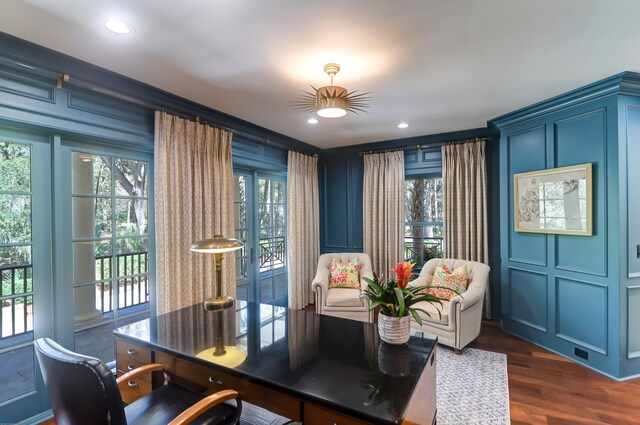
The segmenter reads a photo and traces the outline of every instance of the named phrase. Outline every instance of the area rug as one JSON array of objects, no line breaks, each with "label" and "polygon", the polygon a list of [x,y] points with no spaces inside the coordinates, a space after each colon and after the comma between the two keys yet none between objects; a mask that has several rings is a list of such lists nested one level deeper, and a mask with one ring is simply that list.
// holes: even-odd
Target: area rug
[{"label": "area rug", "polygon": [[508,384],[506,355],[472,348],[465,348],[462,355],[456,355],[452,349],[438,346],[437,356],[437,425],[457,425],[461,424],[474,425],[510,425],[510,420]]},{"label": "area rug", "polygon": [[[437,346],[437,425],[510,425],[510,419],[507,368],[506,354],[490,352],[466,347],[462,355],[456,355],[452,349]],[[286,418],[279,416],[261,408],[244,402],[241,425],[282,425],[290,421]]]}]

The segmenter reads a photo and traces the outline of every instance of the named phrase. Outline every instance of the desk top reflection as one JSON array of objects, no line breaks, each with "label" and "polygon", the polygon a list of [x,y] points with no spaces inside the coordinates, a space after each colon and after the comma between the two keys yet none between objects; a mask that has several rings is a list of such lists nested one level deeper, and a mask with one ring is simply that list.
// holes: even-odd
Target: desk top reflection
[{"label": "desk top reflection", "polygon": [[130,324],[115,330],[117,336],[151,348],[160,350],[267,385],[339,411],[366,419],[372,423],[400,423],[404,417],[409,401],[427,361],[435,347],[435,341],[427,338],[411,337],[407,345],[393,346],[380,342],[376,325],[264,304],[236,301],[234,308],[222,311],[207,311],[199,304],[169,313]]}]

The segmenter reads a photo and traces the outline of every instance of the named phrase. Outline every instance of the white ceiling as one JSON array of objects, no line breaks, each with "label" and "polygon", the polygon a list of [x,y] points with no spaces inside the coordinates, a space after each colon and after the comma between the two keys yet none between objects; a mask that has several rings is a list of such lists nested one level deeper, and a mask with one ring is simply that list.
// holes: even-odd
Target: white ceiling
[{"label": "white ceiling", "polygon": [[[311,144],[325,148],[483,127],[487,120],[625,70],[640,70],[640,1],[634,0],[306,0],[2,0],[0,30],[108,69]],[[305,123],[311,114],[293,109],[289,104],[312,84],[317,87],[329,82],[322,68],[327,62],[337,62],[343,67],[334,82],[351,90],[371,91],[370,112],[336,119],[322,119],[314,126]],[[123,37],[108,32],[101,23],[108,17],[118,17],[132,24],[136,32]],[[403,120],[411,125],[402,131],[395,126]]]}]

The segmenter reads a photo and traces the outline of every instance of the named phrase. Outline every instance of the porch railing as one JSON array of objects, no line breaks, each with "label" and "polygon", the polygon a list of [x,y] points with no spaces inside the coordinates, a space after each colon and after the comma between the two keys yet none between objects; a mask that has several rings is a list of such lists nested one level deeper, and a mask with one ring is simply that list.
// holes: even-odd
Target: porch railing
[{"label": "porch railing", "polygon": [[32,266],[30,263],[24,265],[0,266],[0,273],[1,290],[0,295],[0,339],[18,335],[29,332],[33,329],[32,313],[33,305]]},{"label": "porch railing", "polygon": [[[142,304],[148,302],[149,298],[148,273],[148,252],[136,252],[134,253],[120,254],[116,256],[116,267],[118,279],[119,300],[118,307],[120,309]],[[96,265],[97,277],[100,281],[97,285],[99,301],[96,302],[97,306],[105,313],[113,311],[113,289],[112,280],[113,274],[111,256],[101,256],[96,258]]]},{"label": "porch railing", "polygon": [[259,257],[260,265],[260,271],[271,270],[284,267],[285,261],[285,239],[284,235],[279,237],[265,238],[260,238],[260,253]]},{"label": "porch railing", "polygon": [[404,246],[405,254],[405,258],[415,262],[418,267],[421,267],[424,263],[433,258],[443,258],[443,237],[419,237],[415,238],[411,237],[405,237]]},{"label": "porch railing", "polygon": [[[33,300],[32,267],[31,263],[22,265],[0,266],[0,339],[19,335],[32,331],[33,327]],[[148,252],[137,252],[117,255],[115,260],[118,279],[119,301],[118,309],[121,309],[146,303],[149,299],[148,268]],[[113,287],[112,283],[113,271],[111,256],[96,257],[96,279],[100,281],[96,285],[96,307],[104,313],[113,312]]]}]

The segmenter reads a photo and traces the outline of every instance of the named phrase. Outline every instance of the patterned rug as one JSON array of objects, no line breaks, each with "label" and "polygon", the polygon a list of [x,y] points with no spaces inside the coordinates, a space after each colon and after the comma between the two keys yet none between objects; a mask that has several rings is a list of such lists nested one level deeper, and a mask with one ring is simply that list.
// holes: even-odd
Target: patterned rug
[{"label": "patterned rug", "polygon": [[[510,419],[506,355],[466,347],[462,355],[457,355],[449,348],[437,346],[437,425],[510,425]],[[274,414],[264,409],[244,402],[241,425],[282,425],[290,421],[285,418]]]},{"label": "patterned rug", "polygon": [[449,348],[438,346],[437,356],[437,425],[457,425],[461,424],[474,425],[510,425],[510,420],[507,368],[507,360],[505,354],[469,348],[465,348],[462,355],[457,355]]}]

